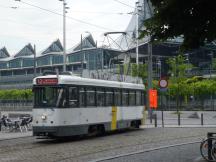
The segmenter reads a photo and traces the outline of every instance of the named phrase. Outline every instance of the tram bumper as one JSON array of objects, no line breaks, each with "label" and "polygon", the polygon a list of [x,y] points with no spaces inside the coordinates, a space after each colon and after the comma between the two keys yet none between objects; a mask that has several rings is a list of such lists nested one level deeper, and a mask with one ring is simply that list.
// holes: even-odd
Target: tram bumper
[{"label": "tram bumper", "polygon": [[60,128],[56,127],[51,126],[53,127],[49,126],[33,126],[33,136],[57,136],[58,132],[58,129]]}]

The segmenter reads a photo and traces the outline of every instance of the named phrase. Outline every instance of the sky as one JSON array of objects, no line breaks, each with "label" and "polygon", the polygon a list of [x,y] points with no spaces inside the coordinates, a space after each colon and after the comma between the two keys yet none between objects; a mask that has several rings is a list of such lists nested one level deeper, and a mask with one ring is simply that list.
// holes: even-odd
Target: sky
[{"label": "sky", "polygon": [[[57,0],[21,0],[21,2],[13,0],[0,0],[0,48],[6,47],[11,55],[15,54],[24,47],[27,43],[35,44],[38,52],[49,46],[54,41],[59,38],[62,43],[63,32],[62,11],[63,6],[61,1]],[[99,46],[103,44],[104,37],[102,33],[112,31],[124,31],[126,28],[131,18],[131,15],[126,13],[133,12],[136,0],[70,0],[66,0],[68,8],[66,23],[66,49],[69,49],[76,45],[81,40],[81,34],[85,37],[88,33],[91,33],[96,41],[97,41]],[[33,5],[61,14],[59,15],[45,11],[32,6]],[[97,26],[88,25],[88,23],[96,25]],[[29,6],[25,3],[31,4]],[[85,23],[78,22],[80,21]]]}]

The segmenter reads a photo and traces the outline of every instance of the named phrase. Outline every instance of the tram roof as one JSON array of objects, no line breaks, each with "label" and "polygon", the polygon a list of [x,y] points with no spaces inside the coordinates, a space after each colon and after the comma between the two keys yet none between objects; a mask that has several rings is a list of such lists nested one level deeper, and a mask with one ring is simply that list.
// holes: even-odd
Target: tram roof
[{"label": "tram roof", "polygon": [[[58,78],[58,84],[64,84],[81,85],[105,87],[123,88],[134,89],[145,89],[145,86],[142,84],[137,84],[124,82],[112,81],[97,79],[86,78],[70,75],[59,75]],[[36,80],[36,79],[40,78],[41,79],[57,78],[57,75],[47,75],[45,76],[41,76],[34,78],[33,83],[35,85],[37,85]]]}]

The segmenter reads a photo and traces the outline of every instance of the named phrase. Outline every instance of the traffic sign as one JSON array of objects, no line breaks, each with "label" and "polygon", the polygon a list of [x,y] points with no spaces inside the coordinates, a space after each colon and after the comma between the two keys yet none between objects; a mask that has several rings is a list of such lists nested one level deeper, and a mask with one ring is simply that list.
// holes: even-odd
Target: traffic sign
[{"label": "traffic sign", "polygon": [[168,81],[165,79],[160,79],[159,82],[159,87],[162,88],[167,88],[168,86]]}]

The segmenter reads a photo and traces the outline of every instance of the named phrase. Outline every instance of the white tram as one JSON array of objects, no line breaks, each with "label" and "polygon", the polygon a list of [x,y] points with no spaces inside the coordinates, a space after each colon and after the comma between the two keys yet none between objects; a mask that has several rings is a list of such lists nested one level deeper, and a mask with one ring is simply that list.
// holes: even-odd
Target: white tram
[{"label": "white tram", "polygon": [[99,132],[109,131],[131,127],[139,128],[143,117],[144,101],[144,85],[112,81],[83,78],[70,75],[49,75],[45,76],[41,76],[34,79],[33,84],[34,99],[33,118],[33,136],[45,136],[56,137],[80,135],[85,134]]}]

